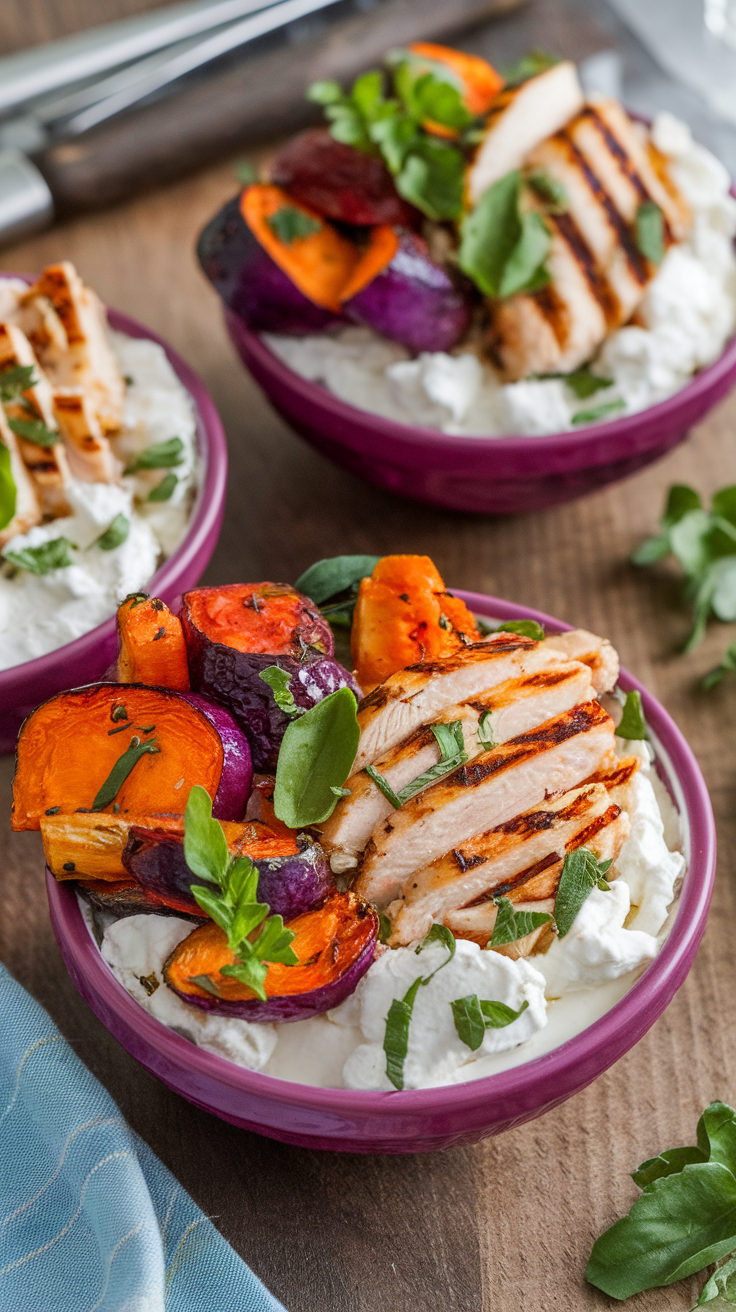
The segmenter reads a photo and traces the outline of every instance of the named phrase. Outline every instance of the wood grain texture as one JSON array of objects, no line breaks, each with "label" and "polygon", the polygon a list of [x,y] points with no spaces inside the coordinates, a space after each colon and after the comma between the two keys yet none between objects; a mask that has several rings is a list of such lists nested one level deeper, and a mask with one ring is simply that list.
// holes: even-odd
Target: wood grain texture
[{"label": "wood grain texture", "polygon": [[[705,493],[736,480],[736,396],[723,403],[677,452],[628,482],[543,514],[505,519],[470,518],[398,500],[339,471],[298,440],[278,419],[241,368],[224,333],[216,299],[194,264],[196,232],[234,189],[229,169],[222,167],[115,211],[78,221],[4,253],[5,269],[33,269],[54,258],[70,257],[105,299],[167,336],[205,380],[222,414],[230,444],[231,469],[226,526],[204,581],[215,583],[262,577],[291,581],[316,557],[345,552],[425,552],[432,555],[449,584],[508,597],[611,637],[626,664],[662,700],[686,734],[705,772],[719,825],[720,863],[710,923],[691,975],[663,1017],[631,1053],[587,1090],[540,1120],[477,1147],[402,1159],[317,1154],[276,1144],[225,1125],[181,1101],[139,1068],[104,1030],[75,992],[53,942],[43,888],[39,836],[9,833],[11,760],[0,761],[2,848],[0,954],[16,977],[46,1006],[81,1057],[110,1090],[131,1124],[151,1145],[228,1239],[292,1312],[435,1312],[441,1308],[470,1312],[603,1312],[612,1302],[584,1284],[582,1272],[594,1237],[629,1206],[636,1193],[627,1173],[662,1148],[693,1141],[697,1116],[710,1099],[736,1097],[736,956],[733,945],[736,904],[736,683],[727,681],[707,696],[695,684],[735,635],[732,626],[714,625],[702,646],[685,658],[675,653],[688,628],[676,577],[668,568],[639,572],[626,562],[633,548],[653,527],[670,482],[691,482]],[[693,1302],[698,1280],[630,1300],[632,1312],[685,1312]]]}]

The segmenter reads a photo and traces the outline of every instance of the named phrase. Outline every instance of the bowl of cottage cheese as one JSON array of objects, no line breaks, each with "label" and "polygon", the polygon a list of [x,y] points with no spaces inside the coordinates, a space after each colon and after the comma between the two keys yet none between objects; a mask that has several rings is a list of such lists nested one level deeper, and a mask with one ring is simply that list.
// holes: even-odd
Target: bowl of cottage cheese
[{"label": "bowl of cottage cheese", "polygon": [[[3,340],[2,378],[33,384],[24,391],[5,386],[0,445],[7,456],[14,489],[15,515],[5,516],[0,534],[0,751],[12,751],[22,718],[39,702],[65,687],[99,679],[116,655],[115,610],[125,595],[144,590],[169,601],[196,582],[215,548],[223,513],[227,468],[225,437],[214,404],[197,376],[167,343],[126,315],[104,310],[70,264],[61,264],[44,271],[36,284],[7,275],[0,282],[0,334]],[[56,311],[66,291],[81,325],[76,345],[71,324]]]},{"label": "bowl of cottage cheese", "polygon": [[[433,904],[429,917],[453,926],[452,935],[425,934],[425,893],[437,893],[437,878],[405,886],[405,907],[387,907],[395,932],[349,996],[330,1011],[284,1023],[264,1023],[191,1006],[166,984],[166,963],[192,931],[192,922],[167,914],[96,915],[71,885],[46,874],[52,923],[67,967],[85,1000],[134,1057],[176,1091],[225,1120],[277,1139],[313,1148],[366,1152],[416,1152],[475,1142],[541,1114],[589,1084],[639,1040],[666,1007],[690,970],[705,924],[715,870],[715,829],[707,790],[691,750],[663,707],[622,669],[617,682],[618,693],[640,692],[648,740],[619,736],[592,780],[605,777],[610,799],[588,833],[613,824],[615,867],[585,898],[566,934],[530,956],[482,950],[470,922],[484,910],[479,897],[453,918]],[[583,653],[584,639],[592,639],[550,618],[495,598],[456,592],[475,615],[501,622],[535,621],[545,627],[553,650],[578,650],[604,688],[611,645],[600,642],[599,656]],[[393,1007],[411,994],[414,1006],[403,1054],[403,1082],[391,1076],[386,1036]],[[457,1004],[490,997],[502,1011],[473,1038]],[[624,844],[614,836],[624,811]]]}]

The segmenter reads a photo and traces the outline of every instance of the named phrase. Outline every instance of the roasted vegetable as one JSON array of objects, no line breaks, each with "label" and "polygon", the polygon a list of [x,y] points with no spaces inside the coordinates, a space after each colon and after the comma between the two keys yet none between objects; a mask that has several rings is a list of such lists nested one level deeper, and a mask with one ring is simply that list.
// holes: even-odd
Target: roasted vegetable
[{"label": "roasted vegetable", "polygon": [[43,816],[105,811],[123,815],[181,814],[192,785],[199,783],[215,796],[215,812],[220,818],[239,819],[243,815],[253,775],[248,741],[226,710],[202,697],[138,685],[98,683],[59,694],[28,716],[18,739],[12,820],[14,829],[39,829]]},{"label": "roasted vegetable", "polygon": [[355,295],[345,297],[343,310],[352,320],[367,324],[376,331],[403,344],[413,351],[439,352],[448,351],[459,341],[469,327],[470,311],[469,300],[455,285],[444,269],[431,259],[425,242],[413,233],[405,232],[401,237],[396,253],[386,267]]},{"label": "roasted vegetable", "polygon": [[422,217],[398,195],[392,177],[379,156],[365,153],[335,139],[327,128],[312,128],[298,134],[279,151],[271,166],[271,181],[285,189],[290,196],[331,219],[357,225],[394,224],[414,228]]},{"label": "roasted vegetable", "polygon": [[[258,822],[246,822],[243,826],[223,825],[231,854],[250,856],[259,873],[258,900],[269,904],[272,913],[290,920],[324,899],[333,882],[327,861],[319,845],[302,836],[298,839],[276,835]],[[151,893],[169,906],[199,915],[203,914],[190,891],[192,884],[201,884],[201,878],[190,871],[185,859],[183,836],[140,827],[132,826],[123,859],[126,871]]]},{"label": "roasted vegetable", "polygon": [[170,612],[164,602],[157,598],[148,598],[143,594],[134,594],[123,601],[117,612],[117,624],[119,644],[117,667],[118,679],[123,683],[139,683],[182,691],[189,691],[189,676],[185,641],[180,620]]},{"label": "roasted vegetable", "polygon": [[255,238],[241,215],[239,195],[227,203],[201,233],[197,248],[198,257],[204,272],[223,300],[252,330],[300,336],[334,329],[348,322],[343,315],[320,307],[304,295]]},{"label": "roasted vegetable", "polygon": [[[164,980],[184,1001],[216,1014],[261,1022],[302,1020],[335,1007],[352,992],[372,961],[378,934],[378,917],[373,908],[351,893],[332,893],[322,907],[300,915],[286,926],[295,936],[291,944],[299,959],[299,965],[270,964],[265,980],[266,1001],[259,1000],[249,988],[234,978],[220,974],[222,966],[234,964],[235,956],[228,948],[225,932],[213,923],[199,927],[176,947],[164,966]],[[207,981],[206,988],[195,982],[195,978]]]},{"label": "roasted vegetable", "polygon": [[289,718],[277,705],[272,690],[258,675],[276,663],[291,676],[291,691],[296,705],[306,710],[339,687],[350,686],[359,695],[351,675],[332,659],[334,644],[331,629],[310,600],[287,584],[262,583],[196,589],[184,595],[181,617],[186,640],[193,686],[228,706],[250,740],[255,766],[261,772],[275,769],[279,746]]},{"label": "roasted vegetable", "polygon": [[80,894],[95,908],[119,918],[142,914],[168,915],[196,919],[201,922],[204,918],[200,911],[194,918],[188,910],[167,906],[131,878],[113,881],[93,880],[77,880],[77,888]]},{"label": "roasted vegetable", "polygon": [[[442,45],[426,42],[413,42],[408,47],[409,62],[415,79],[427,72],[444,72],[450,75],[448,80],[460,90],[463,103],[471,115],[478,116],[485,113],[504,84],[504,79],[485,59]],[[427,129],[437,132],[439,124],[425,123]],[[447,135],[447,129],[443,128],[441,135]]]},{"label": "roasted vegetable", "polygon": [[424,556],[398,555],[381,558],[370,578],[362,579],[358,593],[351,637],[353,661],[358,681],[366,693],[397,671],[419,662],[446,656],[481,638],[474,619],[464,603],[447,591],[440,575],[430,558]]}]

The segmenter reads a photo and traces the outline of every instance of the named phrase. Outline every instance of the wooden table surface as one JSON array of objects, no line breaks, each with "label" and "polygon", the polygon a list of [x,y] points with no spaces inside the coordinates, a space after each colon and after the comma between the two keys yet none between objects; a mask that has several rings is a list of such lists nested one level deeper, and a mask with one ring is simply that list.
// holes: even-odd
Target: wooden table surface
[{"label": "wooden table surface", "polygon": [[[195,265],[193,246],[199,228],[235,189],[230,167],[221,167],[112,211],[68,224],[1,254],[2,268],[30,270],[64,256],[106,300],[167,337],[204,379],[222,415],[231,448],[228,508],[221,540],[203,581],[216,584],[258,577],[292,581],[315,558],[341,553],[423,552],[432,555],[448,584],[507,597],[610,637],[626,665],[663,701],[691,742],[710,788],[719,828],[719,870],[710,921],[692,973],[663,1017],[633,1051],[587,1090],[543,1118],[476,1147],[398,1158],[324,1154],[292,1148],[237,1130],[187,1104],[139,1068],[81,1002],[63,966],[48,922],[40,836],[9,832],[12,759],[0,759],[2,919],[0,954],[12,972],[47,1009],[83,1060],[109,1089],[123,1113],[290,1312],[497,1311],[522,1306],[530,1312],[607,1308],[611,1301],[585,1285],[582,1276],[592,1241],[636,1196],[627,1172],[663,1148],[693,1141],[697,1116],[712,1098],[734,1102],[736,1069],[735,847],[736,681],[727,681],[707,696],[695,684],[734,636],[730,626],[714,625],[701,647],[685,658],[676,653],[688,625],[674,573],[637,570],[626,562],[633,548],[654,525],[670,482],[690,482],[706,493],[736,479],[736,395],[719,406],[676,452],[638,477],[556,510],[505,519],[471,518],[398,499],[339,471],[306,446],[277,418],[238,362],[223,329],[218,303]],[[687,1310],[699,1285],[697,1280],[631,1300],[631,1309]],[[143,6],[61,4],[67,29]],[[31,29],[30,6],[7,2],[4,22],[25,24],[26,41],[55,33],[53,27]]]}]

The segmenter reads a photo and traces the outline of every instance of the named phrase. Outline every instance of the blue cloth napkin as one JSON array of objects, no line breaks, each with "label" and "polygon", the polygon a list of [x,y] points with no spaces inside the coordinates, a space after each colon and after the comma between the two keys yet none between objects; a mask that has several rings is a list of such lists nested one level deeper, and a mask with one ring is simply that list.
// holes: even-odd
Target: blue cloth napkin
[{"label": "blue cloth napkin", "polygon": [[78,1059],[47,1014],[0,965],[0,1307],[5,1312],[285,1312],[282,1306],[265,1288],[147,1146],[127,1125],[110,1095]]}]

